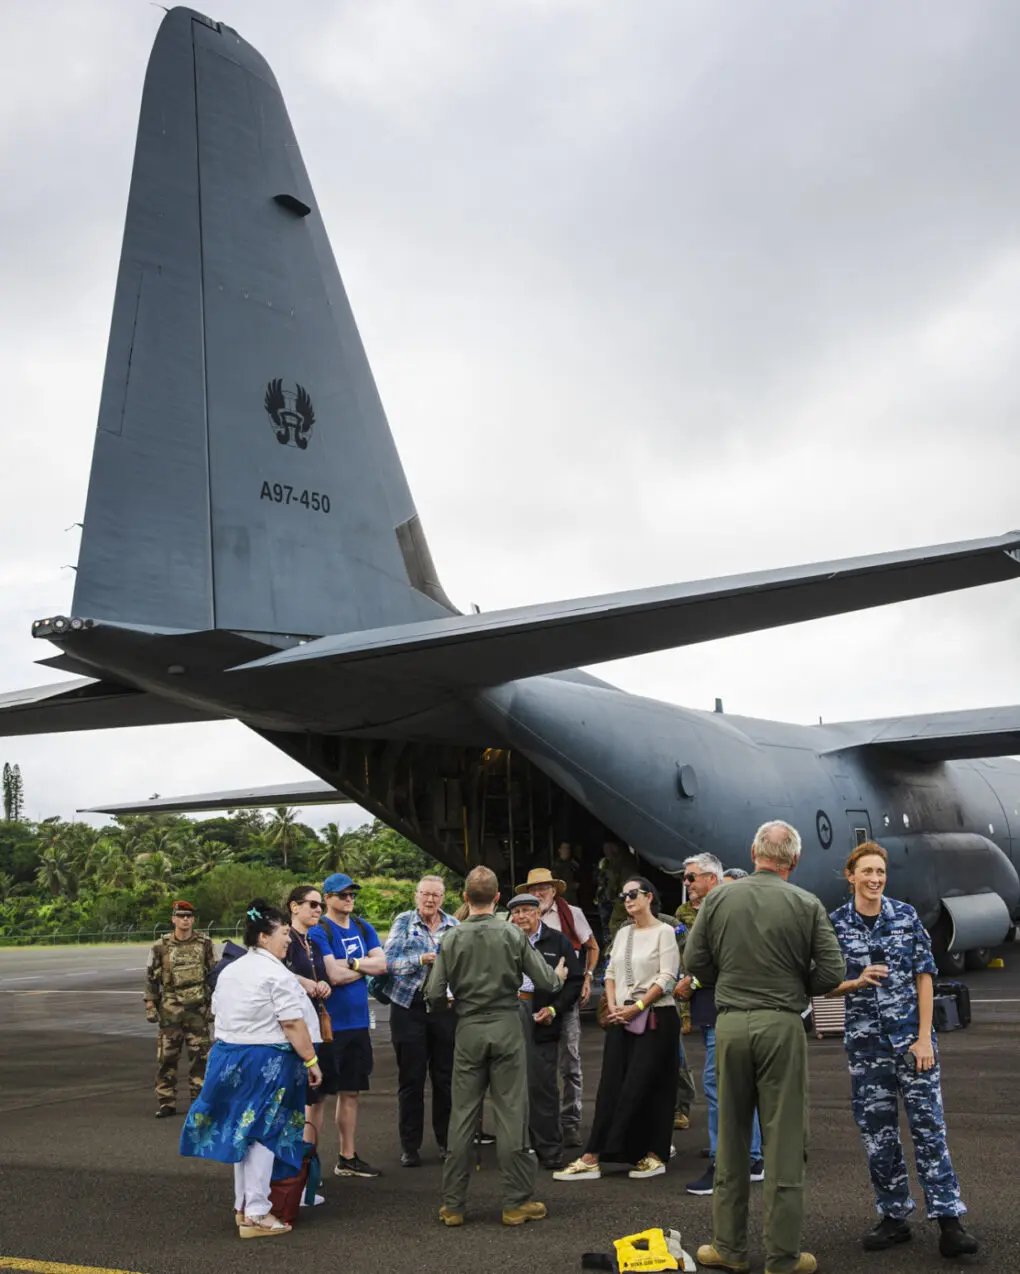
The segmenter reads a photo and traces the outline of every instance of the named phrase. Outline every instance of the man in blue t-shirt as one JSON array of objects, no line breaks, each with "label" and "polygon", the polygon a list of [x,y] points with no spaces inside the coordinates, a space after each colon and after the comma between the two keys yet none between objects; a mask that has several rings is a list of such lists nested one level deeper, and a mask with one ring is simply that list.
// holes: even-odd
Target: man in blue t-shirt
[{"label": "man in blue t-shirt", "polygon": [[309,938],[323,957],[327,975],[334,989],[327,1001],[334,1041],[318,1046],[325,1091],[337,1094],[336,1119],[340,1145],[335,1174],[339,1176],[377,1177],[382,1174],[357,1156],[355,1141],[359,1092],[368,1089],[373,1062],[366,977],[386,973],[386,958],[374,927],[353,915],[358,887],[345,873],[333,873],[323,883],[326,914],[319,925],[309,930]]}]

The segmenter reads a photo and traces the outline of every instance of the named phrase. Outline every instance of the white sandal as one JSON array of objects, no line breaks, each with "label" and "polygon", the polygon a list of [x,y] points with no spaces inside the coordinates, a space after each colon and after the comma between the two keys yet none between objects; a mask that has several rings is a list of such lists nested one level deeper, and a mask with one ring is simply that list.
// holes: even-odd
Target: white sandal
[{"label": "white sandal", "polygon": [[239,1226],[239,1235],[242,1239],[246,1239],[275,1236],[291,1232],[293,1226],[278,1219],[271,1212],[259,1217],[252,1217],[246,1214]]}]

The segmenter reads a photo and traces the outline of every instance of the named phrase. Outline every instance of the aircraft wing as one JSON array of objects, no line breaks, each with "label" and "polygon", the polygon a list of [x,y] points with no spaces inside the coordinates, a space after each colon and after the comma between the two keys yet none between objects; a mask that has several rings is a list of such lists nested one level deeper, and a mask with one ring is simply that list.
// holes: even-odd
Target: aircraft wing
[{"label": "aircraft wing", "polygon": [[1014,705],[857,722],[837,723],[821,728],[845,737],[845,742],[824,749],[830,752],[853,748],[864,748],[897,754],[926,762],[1012,755],[1020,755],[1020,705]]},{"label": "aircraft wing", "polygon": [[101,813],[113,815],[140,815],[158,813],[186,813],[227,809],[351,803],[349,798],[326,783],[316,780],[295,783],[253,787],[209,793],[188,795],[174,798],[155,798],[131,804],[106,805],[78,811],[84,813]]},{"label": "aircraft wing", "polygon": [[302,676],[312,669],[345,666],[365,674],[420,680],[454,689],[470,689],[867,608],[1016,578],[1020,573],[1020,531],[1005,536],[716,579],[478,614],[465,615],[325,637],[240,666]]},{"label": "aircraft wing", "polygon": [[152,695],[115,684],[89,678],[77,678],[70,680],[0,695],[0,737],[165,724],[200,722],[221,719],[219,714],[192,709]]}]

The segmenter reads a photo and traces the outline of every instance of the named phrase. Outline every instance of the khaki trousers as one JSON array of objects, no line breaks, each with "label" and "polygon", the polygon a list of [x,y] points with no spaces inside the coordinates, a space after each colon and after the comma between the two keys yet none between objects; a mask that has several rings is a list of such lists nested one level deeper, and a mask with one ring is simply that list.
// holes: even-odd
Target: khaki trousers
[{"label": "khaki trousers", "polygon": [[714,1244],[725,1261],[746,1261],[751,1137],[756,1105],[760,1115],[765,1169],[764,1192],[764,1238],[769,1274],[787,1274],[795,1268],[800,1253],[807,1139],[807,1049],[803,1022],[798,1013],[772,1010],[719,1012],[716,1028],[716,1062],[719,1116],[719,1131],[713,1199]]}]

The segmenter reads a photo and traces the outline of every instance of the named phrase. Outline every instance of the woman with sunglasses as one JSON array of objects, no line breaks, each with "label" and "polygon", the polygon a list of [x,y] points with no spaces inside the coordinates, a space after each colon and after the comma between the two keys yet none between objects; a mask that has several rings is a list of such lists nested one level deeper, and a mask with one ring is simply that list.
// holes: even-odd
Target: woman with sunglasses
[{"label": "woman with sunglasses", "polygon": [[[302,885],[292,890],[286,901],[285,909],[290,919],[290,942],[284,961],[308,995],[320,1022],[324,1044],[318,1051],[323,1075],[323,1082],[315,1087],[309,1086],[307,1095],[305,1139],[318,1143],[324,1122],[325,1106],[324,1100],[329,1092],[335,1092],[329,1044],[332,1035],[326,1003],[332,991],[321,952],[310,940],[309,931],[321,920],[324,904],[319,887]],[[317,1194],[316,1204],[323,1198]]]},{"label": "woman with sunglasses", "polygon": [[601,1161],[631,1164],[630,1178],[641,1179],[662,1174],[670,1156],[679,1061],[680,1019],[672,994],[677,978],[679,959],[673,926],[658,920],[658,899],[653,885],[641,876],[629,876],[620,895],[628,918],[614,939],[605,977],[606,1037],[594,1119],[584,1155],[553,1175],[556,1180],[594,1180],[601,1177]]}]

